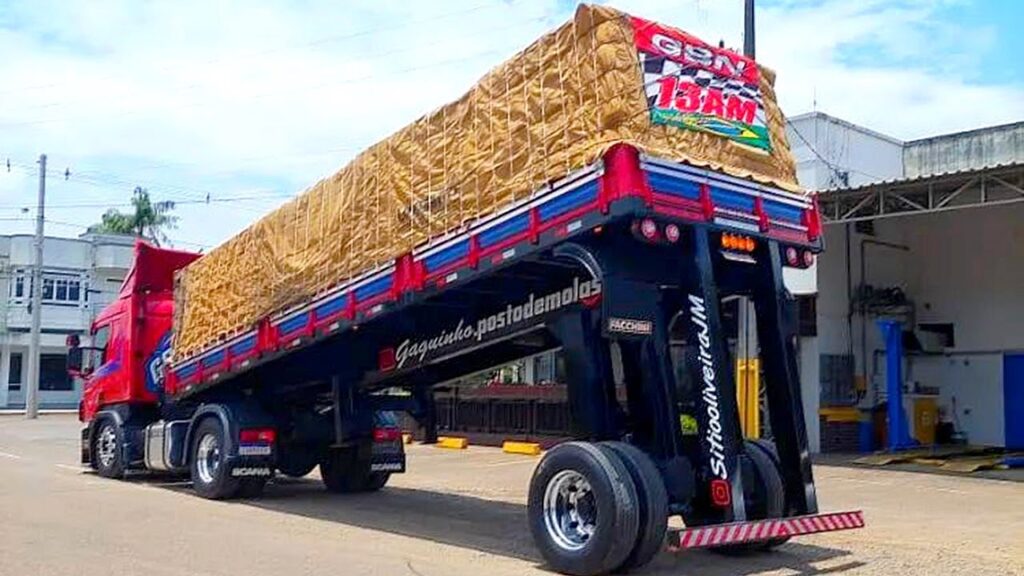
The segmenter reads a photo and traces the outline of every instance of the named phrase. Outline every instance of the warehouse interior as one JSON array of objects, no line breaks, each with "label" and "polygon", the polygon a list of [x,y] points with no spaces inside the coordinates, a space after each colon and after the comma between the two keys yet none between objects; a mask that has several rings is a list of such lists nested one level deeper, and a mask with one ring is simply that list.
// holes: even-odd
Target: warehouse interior
[{"label": "warehouse interior", "polygon": [[[817,300],[821,430],[823,452],[889,447],[885,414],[879,407],[887,404],[885,347],[878,320],[898,320],[902,326],[902,403],[913,444],[953,444],[1024,449],[1024,411],[1024,299],[1024,168],[1016,162],[935,174],[925,174],[822,193],[827,253],[818,261]],[[869,446],[863,436],[853,440],[852,419],[873,421]]]}]

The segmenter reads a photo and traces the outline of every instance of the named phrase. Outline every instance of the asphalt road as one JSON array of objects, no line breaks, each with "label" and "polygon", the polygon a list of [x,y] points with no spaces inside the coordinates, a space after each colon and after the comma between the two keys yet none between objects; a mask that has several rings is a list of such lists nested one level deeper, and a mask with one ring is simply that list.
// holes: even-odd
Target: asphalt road
[{"label": "asphalt road", "polygon": [[[525,526],[525,490],[536,458],[506,455],[495,449],[473,448],[458,453],[425,446],[409,447],[410,473],[393,479],[390,485],[378,494],[341,496],[323,492],[316,472],[302,480],[280,481],[269,486],[264,497],[254,501],[212,502],[193,496],[186,482],[143,476],[127,481],[109,481],[82,471],[76,462],[78,425],[73,416],[47,416],[34,422],[8,416],[0,417],[0,575],[239,575],[394,575],[432,576],[545,574]],[[772,553],[729,559],[705,552],[665,553],[640,574],[707,575],[800,574],[867,574],[908,576],[918,574],[1024,574],[1024,484],[922,474],[821,466],[815,470],[823,510],[864,509],[868,529],[804,537]]]}]

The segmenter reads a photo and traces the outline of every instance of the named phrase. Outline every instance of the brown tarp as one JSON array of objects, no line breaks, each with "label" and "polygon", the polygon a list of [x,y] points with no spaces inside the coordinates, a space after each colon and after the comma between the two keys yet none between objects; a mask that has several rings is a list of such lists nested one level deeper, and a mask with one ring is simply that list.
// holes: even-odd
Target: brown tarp
[{"label": "brown tarp", "polygon": [[761,88],[772,149],[770,153],[735,144],[719,135],[651,123],[630,17],[610,8],[580,5],[573,20],[546,35],[486,75],[459,100],[443,106],[367,149],[334,175],[324,179],[181,271],[177,278],[174,352],[179,361],[241,330],[253,327],[261,318],[302,301],[345,280],[387,262],[427,240],[529,196],[535,190],[597,160],[608,147],[622,141],[657,156],[720,170],[796,191],[795,169],[785,136],[784,119],[774,99],[774,73],[761,67]]}]

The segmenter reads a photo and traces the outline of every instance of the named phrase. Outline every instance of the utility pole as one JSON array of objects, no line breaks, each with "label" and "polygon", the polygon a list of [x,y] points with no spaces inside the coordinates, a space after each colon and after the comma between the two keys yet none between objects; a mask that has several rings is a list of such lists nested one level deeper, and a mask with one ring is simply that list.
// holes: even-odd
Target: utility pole
[{"label": "utility pole", "polygon": [[35,419],[38,415],[38,393],[40,373],[40,353],[43,257],[45,188],[46,166],[46,154],[41,154],[39,160],[39,182],[36,230],[34,245],[35,251],[35,260],[32,274],[31,293],[31,303],[32,307],[28,373],[25,416],[29,419]]},{"label": "utility pole", "polygon": [[[738,321],[737,357],[736,374],[742,429],[746,438],[761,438],[760,394],[761,389],[760,374],[759,347],[756,329],[756,312],[752,299],[744,296],[737,301]],[[744,15],[743,54],[750,59],[755,59],[755,37],[754,0],[744,0]]]},{"label": "utility pole", "polygon": [[756,59],[755,42],[755,24],[754,13],[755,11],[754,0],[744,0],[744,44],[743,51],[744,55],[752,59]]}]

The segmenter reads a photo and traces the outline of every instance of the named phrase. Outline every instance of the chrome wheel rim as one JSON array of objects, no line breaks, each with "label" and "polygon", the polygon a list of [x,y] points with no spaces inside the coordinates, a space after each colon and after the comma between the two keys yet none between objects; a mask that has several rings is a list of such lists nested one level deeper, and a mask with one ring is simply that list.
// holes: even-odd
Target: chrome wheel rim
[{"label": "chrome wheel rim", "polygon": [[568,551],[574,551],[582,549],[592,537],[597,527],[597,511],[592,487],[583,475],[573,470],[563,470],[551,478],[545,490],[543,510],[546,529],[554,542],[561,548]]},{"label": "chrome wheel rim", "polygon": [[216,436],[212,434],[206,434],[200,440],[196,456],[197,471],[200,478],[203,483],[209,484],[214,482],[216,474],[221,464],[221,450],[219,442]]},{"label": "chrome wheel rim", "polygon": [[117,440],[115,431],[112,425],[106,425],[101,431],[96,443],[98,459],[102,467],[107,468],[113,465],[116,455]]}]

